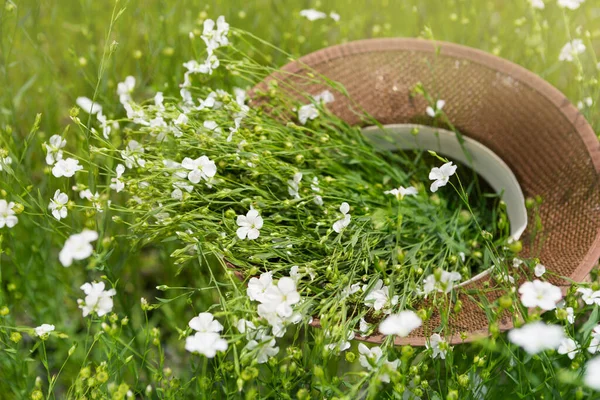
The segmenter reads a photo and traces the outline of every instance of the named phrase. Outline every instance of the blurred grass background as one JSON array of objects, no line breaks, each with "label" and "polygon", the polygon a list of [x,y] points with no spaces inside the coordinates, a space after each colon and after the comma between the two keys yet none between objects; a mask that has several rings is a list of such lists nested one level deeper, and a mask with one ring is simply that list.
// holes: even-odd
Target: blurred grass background
[{"label": "blurred grass background", "polygon": [[[182,78],[182,64],[203,48],[198,37],[190,40],[189,32],[201,33],[203,20],[224,15],[232,26],[246,30],[296,56],[302,55],[327,46],[364,38],[379,37],[420,36],[428,26],[436,39],[459,43],[494,53],[520,64],[542,76],[568,95],[575,103],[588,96],[595,99],[598,87],[596,61],[591,52],[583,57],[585,72],[582,77],[575,63],[558,62],[558,53],[570,37],[589,35],[583,42],[597,48],[600,35],[600,2],[589,0],[576,11],[561,10],[554,0],[546,0],[545,10],[533,10],[527,0],[413,0],[383,0],[277,1],[260,0],[254,1],[120,0],[127,9],[117,22],[110,37],[106,37],[114,1],[72,0],[5,0],[0,13],[0,126],[10,125],[18,132],[27,132],[36,113],[43,113],[42,130],[49,135],[62,131],[67,122],[68,111],[78,96],[92,96],[98,77],[99,65],[107,39],[119,43],[100,84],[99,101],[103,104],[115,104],[116,83],[133,74],[141,86],[176,94]],[[341,15],[339,23],[330,18],[312,22],[298,15],[306,7]],[[271,50],[262,62],[280,66],[288,60]],[[596,125],[597,117],[592,115],[592,122]]]}]

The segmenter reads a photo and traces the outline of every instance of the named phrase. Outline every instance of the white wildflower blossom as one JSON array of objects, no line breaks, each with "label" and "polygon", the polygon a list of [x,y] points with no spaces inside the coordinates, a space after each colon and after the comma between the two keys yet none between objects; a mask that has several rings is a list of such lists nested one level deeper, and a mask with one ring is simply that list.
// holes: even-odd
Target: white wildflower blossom
[{"label": "white wildflower blossom", "polygon": [[[377,346],[369,348],[361,342],[358,346],[359,356],[359,364],[370,371],[377,369],[379,363],[383,356],[381,348]],[[393,371],[397,370],[400,362],[399,358],[391,362],[385,359],[382,366],[382,371],[390,370]],[[381,382],[388,383],[390,382],[390,378],[388,374],[384,372],[381,372],[378,378]]]},{"label": "white wildflower blossom", "polygon": [[89,257],[93,252],[92,242],[98,239],[98,233],[94,231],[84,229],[81,233],[72,235],[68,238],[59,254],[59,260],[64,267],[68,267],[76,260],[83,260]]},{"label": "white wildflower blossom", "polygon": [[48,207],[51,211],[52,215],[58,220],[60,220],[67,217],[67,204],[69,200],[67,194],[60,191],[59,189],[55,191],[53,199],[51,199]]},{"label": "white wildflower blossom", "polygon": [[46,157],[46,163],[49,165],[53,165],[57,161],[63,158],[63,149],[68,142],[59,135],[53,135],[45,145],[46,151],[47,152]]},{"label": "white wildflower blossom", "polygon": [[586,363],[585,367],[584,380],[585,385],[597,391],[600,391],[600,357],[595,357]]},{"label": "white wildflower blossom", "polygon": [[579,347],[578,345],[573,339],[569,338],[564,338],[557,349],[558,354],[565,355],[566,353],[571,360],[575,358],[575,357],[579,351]]},{"label": "white wildflower blossom", "polygon": [[288,193],[293,197],[297,199],[300,199],[299,190],[299,186],[303,176],[302,172],[298,172],[293,175],[292,179],[287,181],[288,189]]},{"label": "white wildflower blossom", "polygon": [[304,17],[310,21],[313,21],[327,18],[327,14],[323,12],[313,9],[305,9],[300,11],[300,16]]},{"label": "white wildflower blossom", "polygon": [[531,282],[526,282],[521,285],[518,292],[521,294],[521,302],[526,307],[538,307],[544,310],[552,310],[556,308],[556,304],[561,300],[562,296],[560,288],[548,282],[543,282],[539,280],[535,280]]},{"label": "white wildflower blossom", "polygon": [[585,0],[558,0],[557,5],[561,8],[563,8],[571,10],[575,10],[579,8],[579,6],[585,2]]},{"label": "white wildflower blossom", "polygon": [[93,314],[96,314],[99,318],[111,312],[113,307],[113,301],[112,296],[116,295],[116,290],[112,288],[106,291],[104,282],[84,283],[80,288],[86,295],[84,299],[79,299],[78,302],[79,308],[82,309],[83,317]]},{"label": "white wildflower blossom", "polygon": [[197,332],[205,333],[210,332],[216,333],[223,330],[223,326],[216,320],[212,314],[207,312],[204,312],[199,314],[195,317],[190,320],[188,324],[190,328],[191,328]]},{"label": "white wildflower blossom", "polygon": [[258,238],[260,234],[260,230],[263,225],[263,218],[259,214],[257,210],[252,209],[247,212],[246,216],[241,215],[237,216],[236,222],[239,227],[236,232],[238,238],[243,239],[253,240]]},{"label": "white wildflower blossom", "polygon": [[434,181],[430,187],[431,192],[436,192],[439,188],[444,186],[448,183],[449,179],[456,171],[457,167],[452,162],[444,163],[441,167],[433,167],[429,174],[429,179]]},{"label": "white wildflower blossom", "polygon": [[575,56],[583,53],[586,49],[586,47],[581,39],[574,39],[564,45],[560,52],[559,57],[559,61],[565,61],[570,62],[574,61]]},{"label": "white wildflower blossom", "polygon": [[445,359],[448,350],[448,346],[446,340],[436,333],[430,336],[429,341],[426,345],[427,348],[432,350],[432,358],[438,358]]},{"label": "white wildflower blossom", "polygon": [[79,161],[75,159],[71,158],[61,159],[57,161],[52,169],[52,173],[56,178],[65,177],[72,177],[78,171],[82,170],[83,166],[79,165]]},{"label": "white wildflower blossom", "polygon": [[351,215],[349,214],[350,208],[349,204],[346,202],[344,202],[340,205],[339,210],[342,214],[343,218],[339,220],[336,221],[333,225],[333,230],[337,233],[339,233],[349,225],[351,220]]},{"label": "white wildflower blossom", "polygon": [[199,183],[201,179],[208,180],[216,175],[217,170],[215,162],[211,160],[206,156],[204,155],[198,158],[192,159],[187,157],[182,160],[181,166],[189,171],[187,176],[190,182],[195,184]]},{"label": "white wildflower blossom", "polygon": [[145,165],[145,161],[142,157],[145,151],[144,147],[140,143],[135,140],[130,140],[127,145],[126,149],[121,151],[121,155],[125,163],[126,167],[130,169],[138,166],[143,168]]},{"label": "white wildflower blossom", "polygon": [[591,290],[593,289],[587,288],[579,288],[578,287],[577,292],[582,294],[581,298],[584,302],[585,304],[590,305],[594,304],[599,305],[600,305],[600,290],[596,291]]},{"label": "white wildflower blossom", "polygon": [[528,354],[536,354],[546,350],[556,350],[560,345],[565,336],[563,328],[557,325],[546,324],[540,321],[536,321],[525,325],[520,328],[512,329],[508,334],[508,339],[513,343],[523,348]]},{"label": "white wildflower blossom", "polygon": [[414,196],[418,194],[418,192],[416,188],[412,186],[405,188],[402,186],[398,187],[400,188],[395,188],[384,192],[384,194],[390,194],[394,196],[399,200],[403,200],[405,196],[410,195]]},{"label": "white wildflower blossom", "polygon": [[117,93],[119,97],[119,100],[121,104],[129,103],[132,100],[131,95],[135,87],[136,81],[135,77],[131,76],[127,76],[123,82],[118,83],[117,88]]},{"label": "white wildflower blossom", "polygon": [[279,352],[279,347],[276,346],[276,340],[268,336],[262,337],[261,344],[255,340],[250,340],[245,347],[246,350],[249,351],[257,350],[255,358],[258,364],[263,364],[267,362],[270,358],[276,356]]},{"label": "white wildflower blossom", "polygon": [[102,112],[102,106],[99,104],[86,97],[78,97],[76,100],[76,104],[85,112],[93,115]]},{"label": "white wildflower blossom", "polygon": [[546,270],[545,266],[541,264],[537,264],[534,268],[534,274],[536,277],[540,277],[543,276],[546,271]]},{"label": "white wildflower blossom", "polygon": [[10,228],[14,227],[18,223],[18,219],[13,208],[16,204],[13,202],[8,202],[4,199],[0,199],[0,228],[6,227]]},{"label": "white wildflower blossom", "polygon": [[312,120],[316,119],[319,115],[319,111],[318,110],[314,104],[308,104],[301,106],[298,110],[298,118],[299,122],[303,125],[305,125],[308,120]]},{"label": "white wildflower blossom", "polygon": [[424,283],[423,292],[426,296],[435,290],[442,292],[447,293],[451,292],[454,287],[455,283],[461,281],[461,274],[457,272],[451,272],[442,270],[441,273],[435,274],[431,274],[424,279]]},{"label": "white wildflower blossom", "polygon": [[445,101],[443,100],[437,100],[434,107],[428,106],[426,109],[426,114],[433,118],[440,114],[445,105]]},{"label": "white wildflower blossom", "polygon": [[45,337],[55,330],[55,326],[50,324],[43,324],[33,329],[36,335],[37,336],[42,338]]},{"label": "white wildflower blossom", "polygon": [[227,350],[228,344],[226,340],[222,338],[218,333],[212,332],[197,332],[193,335],[186,337],[185,349],[190,352],[200,354],[206,356],[207,358],[211,358],[215,357],[217,352],[223,352]]},{"label": "white wildflower blossom", "polygon": [[422,320],[414,311],[406,310],[396,314],[392,314],[379,324],[379,331],[385,335],[397,335],[401,337],[406,337],[414,330],[418,328],[422,325]]},{"label": "white wildflower blossom", "polygon": [[389,287],[383,285],[383,282],[380,278],[368,293],[368,285],[363,286],[363,291],[367,293],[364,300],[364,304],[367,306],[373,307],[376,311],[381,310],[388,315],[391,311],[391,308],[397,304],[399,297],[396,295],[391,298],[389,296]]},{"label": "white wildflower blossom", "polygon": [[116,168],[116,176],[115,178],[111,178],[111,184],[109,185],[110,189],[114,190],[118,193],[124,189],[125,185],[120,179],[124,172],[125,172],[125,168],[123,164],[118,164]]}]

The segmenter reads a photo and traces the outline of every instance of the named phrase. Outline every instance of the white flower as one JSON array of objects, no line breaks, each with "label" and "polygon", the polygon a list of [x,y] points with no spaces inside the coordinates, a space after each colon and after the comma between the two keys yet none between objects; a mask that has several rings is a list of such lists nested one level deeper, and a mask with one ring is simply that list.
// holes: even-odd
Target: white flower
[{"label": "white flower", "polygon": [[330,18],[334,20],[335,22],[339,22],[340,18],[340,15],[338,13],[334,12],[330,12],[330,15],[329,13]]},{"label": "white flower", "polygon": [[263,225],[263,220],[258,211],[254,209],[252,209],[247,212],[246,216],[238,215],[236,222],[239,227],[236,232],[237,236],[242,240],[247,237],[250,241],[258,238],[260,234],[260,230]]},{"label": "white flower", "polygon": [[359,330],[363,335],[367,333],[369,331],[370,327],[368,323],[366,322],[364,318],[361,318],[359,322]]},{"label": "white flower", "polygon": [[432,349],[433,353],[432,354],[432,358],[437,358],[438,356],[442,359],[445,359],[448,350],[446,341],[440,335],[436,333],[437,334],[432,334],[426,347]]},{"label": "white flower", "polygon": [[270,311],[275,311],[280,317],[285,318],[292,316],[293,312],[292,306],[300,301],[300,296],[296,289],[296,285],[293,279],[288,277],[282,277],[278,282],[276,286],[272,285],[265,291],[262,304],[267,306]]},{"label": "white flower", "polygon": [[[361,290],[360,284],[359,283],[355,283],[348,286],[344,288],[341,292],[341,298],[344,299],[349,296]],[[382,286],[383,285],[383,281],[381,281]]]},{"label": "white flower", "polygon": [[565,336],[563,328],[557,325],[548,325],[540,321],[536,321],[525,325],[521,328],[513,329],[508,333],[508,339],[513,343],[523,348],[528,354],[536,354],[545,350],[554,350],[558,348]]},{"label": "white flower", "polygon": [[587,362],[585,366],[584,381],[585,385],[595,390],[600,391],[600,357],[596,357]]},{"label": "white flower", "polygon": [[[345,340],[342,340],[335,343],[332,343],[325,345],[325,349],[329,351],[334,352],[337,354],[346,350],[350,348],[352,344],[349,342],[355,338],[355,334],[352,330],[348,330],[350,331],[347,331],[347,335]],[[329,333],[326,335],[329,336]]]},{"label": "white flower", "polygon": [[444,163],[441,167],[433,167],[429,174],[429,179],[434,181],[430,187],[431,192],[436,192],[439,188],[444,186],[448,183],[450,176],[454,175],[457,168],[452,162]]},{"label": "white flower", "polygon": [[248,297],[252,300],[261,302],[265,301],[265,294],[267,290],[273,285],[272,272],[266,272],[261,274],[259,278],[254,277],[250,279],[248,284],[247,293]]},{"label": "white flower", "polygon": [[298,193],[300,181],[302,180],[303,174],[299,172],[295,174],[294,175],[292,179],[287,181],[288,187],[288,192],[289,194],[297,199],[300,199],[299,193]]},{"label": "white flower", "polygon": [[135,140],[129,140],[128,144],[126,149],[121,151],[121,155],[123,158],[126,166],[131,169],[136,166],[144,167],[146,161],[141,158],[141,156],[146,150]]},{"label": "white flower", "polygon": [[315,196],[313,200],[316,205],[319,206],[323,206],[324,203],[323,202],[322,196],[318,195],[316,196]]},{"label": "white flower", "polygon": [[572,10],[579,8],[579,6],[586,0],[558,0],[558,6],[562,8],[566,8]]},{"label": "white flower", "polygon": [[188,123],[189,119],[187,115],[183,113],[180,113],[176,120],[175,119],[174,124],[179,126],[184,125],[185,125]]},{"label": "white flower", "polygon": [[405,196],[409,195],[413,195],[413,196],[418,194],[418,192],[416,188],[412,186],[405,188],[402,185],[398,188],[392,189],[384,192],[384,194],[390,194],[395,196],[398,200],[402,200]]},{"label": "white flower", "polygon": [[313,100],[318,103],[322,103],[327,104],[333,102],[335,99],[334,95],[328,90],[325,90],[320,93],[314,96],[312,96]]},{"label": "white flower", "polygon": [[119,100],[121,104],[129,103],[132,99],[131,98],[131,94],[135,87],[136,81],[135,77],[131,76],[127,76],[124,82],[118,83],[117,89],[117,93],[119,96]]},{"label": "white flower", "polygon": [[215,357],[217,351],[223,352],[227,350],[228,344],[226,340],[222,339],[218,333],[212,332],[198,332],[186,338],[185,348],[188,352],[201,354],[209,358]]},{"label": "white flower", "polygon": [[546,271],[546,270],[545,266],[541,264],[537,264],[534,268],[534,275],[537,277],[541,277]]},{"label": "white flower", "polygon": [[8,202],[4,199],[0,199],[0,228],[6,227],[10,228],[14,227],[18,222],[18,218],[15,216],[15,212],[13,208],[15,204],[14,202]]},{"label": "white flower", "polygon": [[586,47],[581,39],[574,39],[564,45],[560,52],[559,57],[559,61],[563,61],[572,62],[575,56],[583,53],[586,49]]},{"label": "white flower", "polygon": [[313,120],[319,116],[319,112],[315,105],[313,104],[302,105],[298,110],[298,116],[299,122],[303,125],[305,125],[308,120]]},{"label": "white flower", "polygon": [[593,291],[592,289],[586,288],[578,288],[577,291],[578,292],[582,294],[582,300],[588,305],[597,304],[595,305],[600,305],[600,290],[598,291]]},{"label": "white flower", "polygon": [[165,109],[163,104],[164,98],[164,96],[162,92],[157,92],[154,98],[155,107],[156,107],[161,111]]},{"label": "white flower", "polygon": [[594,354],[600,350],[600,324],[593,329],[592,334],[592,339],[589,346],[588,347],[588,352],[592,354]]},{"label": "white flower", "polygon": [[125,168],[122,164],[118,164],[116,168],[116,176],[115,178],[111,178],[111,184],[109,185],[110,189],[114,190],[118,193],[124,189],[125,185],[120,179],[124,172],[125,172]]},{"label": "white flower", "polygon": [[63,159],[63,153],[62,148],[66,147],[67,141],[59,135],[54,135],[50,137],[49,142],[45,144],[47,154],[46,155],[46,163],[49,165],[53,165],[57,161]]},{"label": "white flower", "polygon": [[[368,306],[372,306],[376,310],[382,310],[383,308],[384,313],[388,314],[392,311],[389,306],[393,306],[397,304],[398,296],[393,296],[390,301],[389,294],[389,289],[387,286],[383,286],[383,282],[380,278],[371,290],[367,294],[365,297],[364,304]],[[365,293],[368,288],[368,284],[363,286],[363,290]],[[353,289],[351,285],[350,289]]]},{"label": "white flower", "polygon": [[2,171],[8,166],[11,164],[12,164],[12,158],[9,156],[4,157],[0,156],[0,171]]},{"label": "white flower", "polygon": [[256,330],[256,327],[253,322],[245,319],[241,319],[236,323],[236,327],[240,333],[245,333],[251,331]]},{"label": "white flower", "polygon": [[512,261],[512,267],[514,268],[518,268],[523,264],[523,260],[522,260],[518,258],[514,258]]},{"label": "white flower", "polygon": [[203,312],[198,315],[190,320],[188,324],[190,328],[194,329],[195,331],[204,333],[209,332],[217,333],[223,330],[223,326],[216,320],[212,314],[207,312]]},{"label": "white flower", "polygon": [[545,4],[544,4],[543,0],[529,0],[529,2],[532,8],[541,10],[545,8]]},{"label": "white flower", "polygon": [[333,230],[338,233],[339,233],[350,224],[351,216],[349,213],[350,207],[348,203],[344,202],[341,204],[339,209],[343,216],[343,218],[337,221],[333,224]]},{"label": "white flower", "polygon": [[264,336],[260,344],[255,340],[250,340],[245,348],[250,351],[258,348],[256,356],[256,359],[259,364],[266,363],[270,357],[277,355],[279,351],[279,347],[276,347],[276,340],[268,336]]},{"label": "white flower", "polygon": [[567,354],[570,359],[574,359],[576,355],[579,351],[577,343],[572,339],[570,338],[564,338],[561,342],[557,350],[558,353],[562,355]]},{"label": "white flower", "polygon": [[228,40],[227,36],[229,31],[229,24],[225,20],[224,16],[219,16],[216,22],[211,19],[208,19],[204,21],[202,38],[206,44],[209,52],[221,46],[225,46],[228,44]]},{"label": "white flower", "polygon": [[573,324],[575,321],[574,310],[572,307],[568,307],[566,308],[567,316],[567,321],[571,324]]},{"label": "white flower", "polygon": [[55,326],[50,324],[43,324],[33,329],[38,337],[43,337],[55,330]]},{"label": "white flower", "polygon": [[59,260],[64,267],[69,267],[74,260],[82,260],[88,258],[93,253],[93,249],[91,242],[98,239],[98,233],[94,231],[84,229],[81,233],[72,235],[68,238],[59,254]]},{"label": "white flower", "polygon": [[453,289],[455,282],[460,281],[461,277],[460,273],[456,272],[450,272],[442,270],[438,281],[438,279],[434,273],[425,278],[424,283],[423,293],[427,295],[436,289],[440,292],[449,293]]},{"label": "white flower", "polygon": [[[360,342],[358,346],[359,356],[359,362],[362,366],[370,371],[376,369],[380,359],[383,357],[383,353],[380,347],[376,346],[369,349],[367,346]],[[382,370],[388,369],[392,371],[398,369],[400,361],[398,359],[391,362],[385,359],[382,366],[383,366]],[[379,380],[386,383],[390,383],[390,378],[388,374],[382,372],[379,376]]]},{"label": "white flower", "polygon": [[58,220],[60,220],[67,217],[67,209],[68,197],[66,193],[61,193],[61,190],[56,190],[53,200],[52,198],[48,207],[52,211],[52,215]]},{"label": "white flower", "polygon": [[113,307],[113,303],[112,296],[116,295],[116,290],[112,288],[106,291],[104,282],[84,283],[80,288],[86,295],[84,300],[78,299],[79,308],[82,309],[83,317],[94,313],[99,317],[107,314],[111,312]]},{"label": "white flower", "polygon": [[401,337],[408,336],[410,332],[418,328],[422,325],[422,320],[414,311],[406,310],[397,314],[393,314],[387,317],[379,326],[379,331],[385,335],[397,335]]},{"label": "white flower", "polygon": [[94,102],[90,99],[86,97],[78,97],[76,100],[76,104],[85,112],[93,115],[94,114],[101,113],[102,111],[102,106],[99,104]]},{"label": "white flower", "polygon": [[52,170],[52,174],[57,178],[64,177],[71,177],[78,171],[83,169],[78,160],[71,158],[61,159],[56,162]]},{"label": "white flower", "polygon": [[439,114],[445,105],[445,101],[443,100],[437,100],[434,108],[430,106],[429,105],[426,109],[427,116],[428,115],[433,118]]},{"label": "white flower", "polygon": [[548,282],[543,282],[539,280],[535,280],[532,282],[526,282],[521,285],[518,292],[521,294],[521,302],[526,307],[538,307],[544,310],[552,310],[556,308],[557,302],[561,300],[562,296],[560,288]]},{"label": "white flower", "polygon": [[309,21],[313,21],[321,19],[324,19],[328,16],[325,13],[314,9],[306,9],[300,11],[300,16],[307,18]]},{"label": "white flower", "polygon": [[190,171],[187,176],[190,182],[197,184],[202,179],[208,180],[215,176],[217,170],[214,161],[210,160],[207,156],[202,156],[194,160],[188,157],[184,158],[181,164],[182,167]]}]

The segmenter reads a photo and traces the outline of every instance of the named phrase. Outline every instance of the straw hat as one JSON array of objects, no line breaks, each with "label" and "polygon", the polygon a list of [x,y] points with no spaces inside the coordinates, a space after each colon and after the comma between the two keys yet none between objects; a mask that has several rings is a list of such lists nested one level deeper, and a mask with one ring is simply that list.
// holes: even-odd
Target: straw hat
[{"label": "straw hat", "polygon": [[[444,112],[460,132],[491,150],[506,163],[518,181],[525,197],[540,195],[543,199],[540,215],[543,226],[543,248],[535,253],[548,270],[568,279],[549,278],[552,283],[566,288],[569,280],[584,281],[600,256],[600,145],[591,127],[577,109],[558,90],[536,75],[513,63],[478,50],[449,43],[400,38],[357,41],[324,49],[308,55],[286,65],[256,87],[264,89],[269,81],[277,80],[280,87],[299,97],[301,93],[316,94],[327,88],[319,75],[340,83],[347,90],[348,96],[336,96],[335,101],[326,105],[328,109],[350,124],[365,126],[364,111],[383,124],[426,124],[434,122],[424,117],[427,104],[423,96],[410,96],[419,81],[433,95],[446,101]],[[453,315],[449,324],[453,334],[446,338],[451,344],[469,341],[488,334],[488,319],[483,309],[475,302],[493,302],[504,293],[500,290],[483,291],[486,285],[495,286],[488,273],[459,289],[458,297],[463,302],[462,311]],[[435,315],[407,338],[396,338],[396,344],[422,345],[440,324],[439,315]],[[528,228],[523,235],[525,255],[533,254],[528,238],[532,229]],[[511,315],[505,314],[500,322],[500,329],[505,330],[513,327]],[[373,342],[382,342],[382,335],[374,335],[365,340]]]}]

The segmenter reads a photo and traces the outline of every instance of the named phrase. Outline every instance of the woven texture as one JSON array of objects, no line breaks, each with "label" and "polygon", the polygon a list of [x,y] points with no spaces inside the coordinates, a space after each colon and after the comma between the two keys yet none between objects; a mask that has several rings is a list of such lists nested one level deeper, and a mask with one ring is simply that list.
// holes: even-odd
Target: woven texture
[{"label": "woven texture", "polygon": [[[543,245],[541,252],[533,250],[530,243],[525,242],[524,254],[539,256],[543,264],[554,273],[577,281],[584,280],[600,256],[600,146],[591,128],[575,107],[557,90],[534,74],[512,63],[480,51],[448,43],[435,43],[414,39],[380,39],[355,42],[329,48],[313,53],[287,65],[258,85],[257,89],[265,88],[268,81],[277,79],[280,87],[297,97],[302,93],[316,94],[327,88],[315,76],[322,75],[343,85],[350,96],[339,96],[327,107],[339,117],[352,124],[366,125],[361,115],[368,113],[382,124],[405,123],[428,123],[425,114],[426,103],[422,96],[410,96],[417,83],[421,81],[432,97],[446,100],[444,111],[458,130],[488,147],[502,158],[514,172],[526,196],[542,195],[544,201],[540,211],[543,225]],[[467,341],[488,334],[488,320],[484,312],[473,300],[481,301],[483,295],[491,303],[504,293],[498,290],[483,294],[486,277],[468,285],[459,295],[464,306],[450,323],[455,336],[447,338],[453,343],[461,342],[460,333],[467,333]],[[413,332],[409,338],[397,339],[397,344],[421,345],[440,323],[439,315],[434,315],[421,329]],[[513,326],[510,316],[505,315],[500,329],[508,329]],[[381,342],[382,336],[371,336],[368,341]],[[567,285],[564,279],[553,279],[554,284]],[[526,239],[530,233],[528,229],[522,237]],[[436,56],[435,45],[440,49]]]}]

